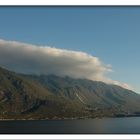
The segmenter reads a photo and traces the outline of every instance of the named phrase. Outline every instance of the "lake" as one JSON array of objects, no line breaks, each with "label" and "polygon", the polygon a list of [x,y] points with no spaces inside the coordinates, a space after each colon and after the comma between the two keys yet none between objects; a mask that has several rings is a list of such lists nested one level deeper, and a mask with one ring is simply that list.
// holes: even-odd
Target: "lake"
[{"label": "lake", "polygon": [[78,120],[33,120],[23,121],[25,120],[17,121],[0,121],[0,133],[3,134],[36,134],[34,133],[39,134],[135,134],[139,133],[140,135],[140,117],[127,117],[123,118],[108,118],[98,119]]}]

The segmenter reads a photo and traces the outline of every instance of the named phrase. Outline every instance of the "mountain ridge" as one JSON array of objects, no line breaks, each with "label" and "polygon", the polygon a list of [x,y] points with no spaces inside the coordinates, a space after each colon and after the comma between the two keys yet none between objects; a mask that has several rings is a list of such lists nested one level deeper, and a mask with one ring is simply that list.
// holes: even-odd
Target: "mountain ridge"
[{"label": "mountain ridge", "polygon": [[35,119],[70,118],[87,118],[104,117],[127,116],[139,115],[140,109],[140,95],[130,90],[122,88],[122,87],[114,85],[110,85],[102,82],[97,81],[93,81],[85,79],[75,79],[67,76],[65,77],[61,77],[54,75],[39,75],[41,76],[34,75],[30,75],[20,74],[7,70],[3,68],[0,68],[0,118],[3,119]]}]

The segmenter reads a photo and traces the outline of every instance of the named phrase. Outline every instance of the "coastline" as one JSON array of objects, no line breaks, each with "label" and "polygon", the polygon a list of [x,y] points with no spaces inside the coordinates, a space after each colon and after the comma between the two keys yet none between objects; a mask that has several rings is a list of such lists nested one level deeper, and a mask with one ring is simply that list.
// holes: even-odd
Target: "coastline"
[{"label": "coastline", "polygon": [[121,118],[136,117],[140,117],[140,115],[132,114],[127,115],[123,114],[118,114],[118,115],[111,117],[107,116],[101,117],[78,117],[80,118],[76,117],[71,117],[73,118],[68,117],[60,118],[56,117],[58,118],[51,118],[53,119],[48,118],[42,119],[36,119],[32,118],[26,119],[22,118],[24,119],[13,119],[15,118],[11,119],[0,119],[0,121],[52,121],[59,120],[57,121],[61,120],[59,121],[66,120],[85,120],[94,119],[98,119],[113,118]]}]

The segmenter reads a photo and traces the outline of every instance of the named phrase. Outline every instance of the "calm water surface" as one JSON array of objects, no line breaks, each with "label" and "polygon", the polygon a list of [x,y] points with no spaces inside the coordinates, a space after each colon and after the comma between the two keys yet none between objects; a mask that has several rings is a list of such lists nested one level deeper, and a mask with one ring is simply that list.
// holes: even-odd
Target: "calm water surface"
[{"label": "calm water surface", "polygon": [[0,133],[5,133],[5,134],[9,133],[12,134],[10,133],[16,134],[14,133],[25,134],[49,134],[134,134],[139,133],[140,135],[140,117],[127,117],[125,118],[108,118],[98,119],[78,120],[50,120],[32,121],[0,121]]}]

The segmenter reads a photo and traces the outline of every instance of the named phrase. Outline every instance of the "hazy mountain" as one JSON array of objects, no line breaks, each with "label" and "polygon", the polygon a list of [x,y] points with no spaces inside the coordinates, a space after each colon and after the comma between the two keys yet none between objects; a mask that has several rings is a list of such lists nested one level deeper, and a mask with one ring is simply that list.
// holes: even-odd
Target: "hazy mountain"
[{"label": "hazy mountain", "polygon": [[33,75],[27,75],[19,74],[0,68],[0,118],[17,119],[34,119],[57,118],[70,118],[74,117],[77,118],[82,117],[84,118],[89,117],[93,117],[124,116],[139,115],[140,109],[140,95],[134,92],[115,85],[109,85],[102,82],[93,81],[85,79],[75,79],[68,77],[60,77],[53,75],[39,75],[41,76]]}]

